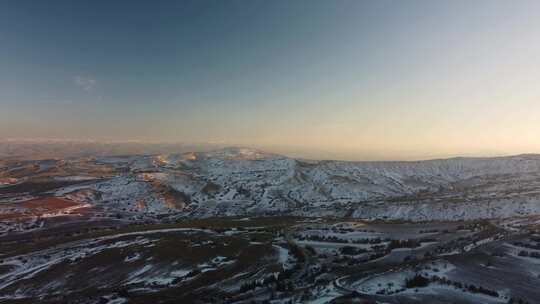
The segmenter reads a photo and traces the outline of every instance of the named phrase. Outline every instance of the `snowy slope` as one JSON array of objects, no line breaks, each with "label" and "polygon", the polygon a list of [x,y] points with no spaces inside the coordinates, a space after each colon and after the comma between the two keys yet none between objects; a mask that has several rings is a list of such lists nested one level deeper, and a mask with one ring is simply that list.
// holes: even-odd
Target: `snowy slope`
[{"label": "snowy slope", "polygon": [[[98,181],[89,187],[101,193],[100,198],[110,206],[124,203],[129,210],[137,207],[137,203],[144,200],[144,208],[137,208],[157,213],[175,213],[185,216],[248,215],[290,214],[309,216],[350,216],[360,218],[376,218],[422,220],[450,220],[517,216],[540,213],[540,155],[526,155],[492,158],[458,158],[439,160],[404,162],[305,161],[245,148],[228,148],[216,151],[148,156],[100,157],[95,161],[112,166],[121,173],[117,177],[104,181]],[[181,200],[181,204],[172,204],[173,200]]]}]

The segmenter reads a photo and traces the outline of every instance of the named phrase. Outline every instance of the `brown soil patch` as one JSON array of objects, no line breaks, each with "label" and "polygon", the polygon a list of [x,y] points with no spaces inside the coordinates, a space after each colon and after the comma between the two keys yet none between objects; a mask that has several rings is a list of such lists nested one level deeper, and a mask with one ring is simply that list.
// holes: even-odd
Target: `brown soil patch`
[{"label": "brown soil patch", "polygon": [[38,210],[49,211],[54,211],[70,207],[77,205],[77,203],[62,198],[52,197],[44,198],[30,200],[19,204],[23,207],[32,210],[36,209]]},{"label": "brown soil patch", "polygon": [[8,185],[17,183],[19,180],[17,178],[1,177],[0,178],[0,185]]},{"label": "brown soil patch", "polygon": [[[21,219],[36,216],[40,216],[47,213],[57,213],[72,207],[79,206],[80,204],[66,199],[54,197],[49,197],[34,199],[18,203],[4,204],[0,205],[0,219],[5,220]],[[77,214],[80,211],[87,211],[89,210],[77,209]],[[5,209],[3,213],[1,209]]]}]

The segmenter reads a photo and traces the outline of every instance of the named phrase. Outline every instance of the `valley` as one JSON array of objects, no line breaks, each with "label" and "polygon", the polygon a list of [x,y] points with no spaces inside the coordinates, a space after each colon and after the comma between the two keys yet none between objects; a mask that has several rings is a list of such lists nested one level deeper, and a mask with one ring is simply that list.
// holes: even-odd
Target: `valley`
[{"label": "valley", "polygon": [[0,303],[13,303],[274,303],[535,303],[540,295],[534,286],[540,282],[540,156],[528,155],[494,158],[463,158],[414,162],[357,162],[301,160],[245,148],[225,148],[211,151],[147,155],[78,156],[41,160],[9,159],[0,162]]}]

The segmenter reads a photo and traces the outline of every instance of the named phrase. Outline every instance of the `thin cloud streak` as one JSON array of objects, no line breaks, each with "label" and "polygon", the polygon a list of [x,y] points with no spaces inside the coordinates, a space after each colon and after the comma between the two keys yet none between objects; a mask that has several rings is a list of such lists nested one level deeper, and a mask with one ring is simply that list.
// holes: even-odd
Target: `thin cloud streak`
[{"label": "thin cloud streak", "polygon": [[73,79],[74,83],[79,87],[88,92],[93,90],[97,83],[97,82],[94,78],[90,77],[80,76],[75,76]]}]

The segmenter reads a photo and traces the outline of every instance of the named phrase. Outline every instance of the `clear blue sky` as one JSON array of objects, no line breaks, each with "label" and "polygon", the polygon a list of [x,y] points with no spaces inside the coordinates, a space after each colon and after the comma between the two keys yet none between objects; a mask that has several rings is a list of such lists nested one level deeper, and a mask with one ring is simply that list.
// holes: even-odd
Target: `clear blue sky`
[{"label": "clear blue sky", "polygon": [[540,84],[540,1],[145,1],[52,1],[0,0],[0,138],[87,138],[115,140],[135,139],[157,141],[213,142],[256,146],[269,149],[303,151],[314,158],[319,151],[340,158],[360,159],[387,158],[405,159],[438,156],[540,152]]}]

